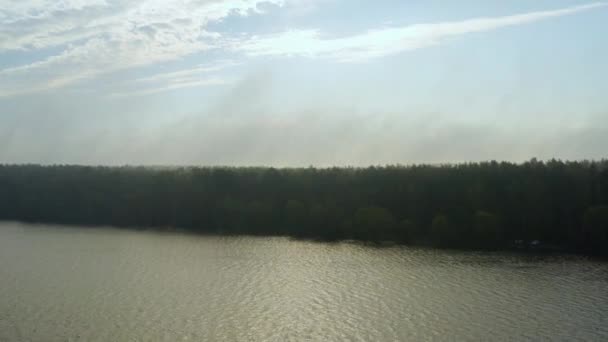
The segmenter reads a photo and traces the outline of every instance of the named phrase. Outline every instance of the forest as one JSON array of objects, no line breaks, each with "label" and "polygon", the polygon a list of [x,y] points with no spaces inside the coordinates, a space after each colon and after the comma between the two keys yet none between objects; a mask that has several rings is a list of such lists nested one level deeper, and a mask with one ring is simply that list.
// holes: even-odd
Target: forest
[{"label": "forest", "polygon": [[533,159],[523,163],[495,162],[405,166],[308,168],[228,167],[116,167],[60,165],[0,165],[0,220],[83,225],[87,226],[104,225],[142,229],[180,230],[209,234],[236,234],[286,236],[329,241],[354,240],[377,243],[417,244],[457,248],[498,249],[537,244],[583,253],[606,254],[608,245],[608,161],[540,161]]}]

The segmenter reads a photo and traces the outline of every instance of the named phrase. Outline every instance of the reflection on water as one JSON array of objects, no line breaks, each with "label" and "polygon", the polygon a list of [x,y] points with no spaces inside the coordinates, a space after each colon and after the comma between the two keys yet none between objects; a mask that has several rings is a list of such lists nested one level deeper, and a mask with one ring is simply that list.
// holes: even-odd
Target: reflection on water
[{"label": "reflection on water", "polygon": [[608,264],[572,256],[535,257],[510,254],[442,251],[402,247],[376,248],[347,243],[329,244],[290,240],[285,238],[211,237],[102,229],[32,226],[13,223],[0,223],[0,341],[284,341],[288,340],[335,341],[381,341],[443,339],[471,340],[538,339],[569,340],[577,339],[608,340]]}]

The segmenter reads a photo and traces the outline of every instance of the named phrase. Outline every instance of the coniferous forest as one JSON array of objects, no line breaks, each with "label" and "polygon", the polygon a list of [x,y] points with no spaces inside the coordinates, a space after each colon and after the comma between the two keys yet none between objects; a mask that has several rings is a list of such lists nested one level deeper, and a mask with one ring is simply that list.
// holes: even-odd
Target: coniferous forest
[{"label": "coniferous forest", "polygon": [[147,229],[171,230],[175,229],[210,234],[277,235],[333,241],[348,239],[365,241],[431,245],[445,247],[494,249],[534,245],[594,254],[606,254],[608,243],[608,160],[572,162],[552,160],[546,162],[533,160],[521,164],[494,162],[439,165],[390,166],[361,168],[341,167],[320,169],[310,168],[216,167],[104,167],[78,166],[0,165],[0,220],[86,225],[106,225]]}]

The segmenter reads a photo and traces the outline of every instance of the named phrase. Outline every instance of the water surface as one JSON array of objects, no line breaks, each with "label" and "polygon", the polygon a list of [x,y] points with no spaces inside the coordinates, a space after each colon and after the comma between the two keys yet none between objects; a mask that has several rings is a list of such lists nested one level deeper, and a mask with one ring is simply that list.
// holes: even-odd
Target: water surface
[{"label": "water surface", "polygon": [[536,256],[499,253],[462,252],[400,247],[376,248],[349,243],[327,244],[292,240],[285,238],[213,237],[57,226],[0,223],[0,341],[323,341],[486,340],[608,340],[608,263],[572,256]]}]

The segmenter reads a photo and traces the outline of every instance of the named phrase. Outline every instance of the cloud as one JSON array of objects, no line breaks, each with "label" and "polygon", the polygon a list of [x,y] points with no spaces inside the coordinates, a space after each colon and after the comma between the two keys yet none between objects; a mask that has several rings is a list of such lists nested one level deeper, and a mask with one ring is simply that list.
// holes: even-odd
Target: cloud
[{"label": "cloud", "polygon": [[[113,91],[107,96],[111,98],[121,98],[133,96],[141,96],[179,89],[186,88],[209,86],[225,85],[233,83],[233,80],[217,75],[217,73],[228,68],[239,65],[239,63],[229,60],[225,60],[207,64],[201,64],[193,68],[189,68],[166,72],[158,73],[148,76],[125,81],[121,83],[112,85]],[[117,91],[116,92],[115,88],[125,88]]]},{"label": "cloud", "polygon": [[255,36],[244,42],[239,42],[233,45],[232,49],[236,51],[242,51],[251,56],[299,56],[315,58],[328,58],[340,61],[358,61],[395,54],[400,52],[428,47],[439,44],[450,37],[470,33],[487,31],[505,27],[525,24],[556,17],[564,16],[599,8],[606,7],[608,3],[600,2],[555,10],[533,12],[508,16],[470,19],[461,21],[423,24],[373,30],[361,34],[348,37],[332,39],[323,39],[319,30],[293,30],[265,36]]},{"label": "cloud", "polygon": [[599,158],[605,157],[602,147],[608,145],[608,129],[595,121],[588,121],[575,128],[564,123],[540,133],[535,128],[480,121],[472,123],[452,121],[440,116],[433,118],[409,118],[402,114],[354,113],[328,109],[318,110],[311,108],[307,111],[285,114],[270,113],[253,116],[223,117],[219,115],[197,114],[173,123],[144,127],[138,120],[130,121],[115,117],[110,118],[94,127],[82,120],[58,116],[27,123],[22,121],[0,128],[0,159],[5,162],[24,163],[28,162],[94,164],[201,165],[232,165],[315,166],[427,163],[491,160],[523,161],[535,156],[542,159],[557,158],[566,159]]},{"label": "cloud", "polygon": [[[314,58],[326,58],[338,61],[360,61],[439,44],[447,38],[468,33],[486,31],[508,26],[518,25],[604,7],[606,3],[600,2],[562,9],[491,18],[480,18],[454,22],[433,23],[371,30],[358,35],[325,40],[319,30],[293,30],[270,35],[256,36],[244,35],[232,36],[223,32],[213,32],[210,24],[219,22],[231,16],[248,16],[261,13],[271,5],[282,6],[287,12],[300,11],[304,13],[317,10],[326,0],[143,0],[139,1],[123,0],[21,0],[0,2],[0,54],[9,52],[40,56],[38,60],[27,64],[8,67],[0,71],[0,98],[49,91],[69,86],[122,70],[174,61],[197,53],[213,55],[241,52],[248,56],[302,56]],[[216,60],[207,65],[188,70],[142,77],[139,83],[166,82],[155,87],[158,91],[205,84],[222,84],[222,82],[201,80],[197,74],[226,68],[225,60]],[[133,93],[145,94],[150,89],[144,89]]]},{"label": "cloud", "polygon": [[[497,119],[494,115],[470,117],[454,115],[457,110],[436,113],[411,109],[378,109],[346,108],[332,102],[310,101],[304,106],[274,106],[276,82],[272,72],[254,73],[228,88],[213,104],[185,115],[176,115],[170,110],[159,118],[154,111],[147,111],[138,106],[131,108],[120,101],[97,101],[86,95],[72,94],[59,98],[41,95],[28,100],[26,104],[15,101],[15,107],[1,107],[0,144],[0,161],[7,163],[41,163],[183,165],[230,165],[317,166],[470,161],[491,159],[521,161],[535,156],[542,159],[552,158],[573,159],[605,157],[605,148],[608,144],[608,129],[605,110],[594,116],[581,113],[570,119],[551,116],[520,120]],[[134,89],[154,93],[157,82],[154,88]],[[174,86],[159,84],[158,91]],[[187,84],[183,86],[203,86],[204,78],[199,85]],[[121,96],[135,96],[139,94],[124,94]]]},{"label": "cloud", "polygon": [[158,86],[150,88],[138,90],[128,91],[116,93],[111,93],[108,97],[117,98],[122,98],[126,97],[148,95],[168,91],[185,88],[200,87],[204,86],[221,85],[231,84],[232,81],[225,79],[214,77],[215,78],[201,79],[195,79],[173,80],[168,85]]},{"label": "cloud", "polygon": [[66,86],[110,72],[175,60],[196,53],[221,48],[223,44],[221,34],[205,29],[209,24],[234,15],[246,16],[260,11],[259,4],[264,3],[283,4],[283,0],[177,0],[157,1],[153,0],[137,1],[120,0],[112,1],[98,0],[94,1],[70,0],[62,1],[25,0],[0,3],[0,52],[23,51],[32,54],[51,48],[60,48],[61,52],[28,64],[0,70],[0,96],[11,96],[54,89]]},{"label": "cloud", "polygon": [[72,43],[87,38],[103,36],[110,38],[128,40],[142,33],[149,38],[160,40],[179,38],[183,39],[196,38],[207,35],[200,29],[211,22],[218,21],[232,15],[246,16],[252,13],[260,13],[259,5],[263,3],[283,4],[285,0],[168,0],[164,1],[148,0],[137,1],[123,0],[108,1],[104,0],[66,0],[62,1],[48,0],[22,0],[6,2],[0,5],[0,27],[10,39],[0,41],[0,50],[31,50]]},{"label": "cloud", "polygon": [[158,73],[151,76],[139,78],[132,81],[138,83],[143,83],[165,81],[175,81],[192,80],[193,77],[197,77],[201,74],[220,71],[230,67],[238,65],[239,63],[232,61],[218,61],[212,64],[206,65],[198,65],[197,67],[175,71],[163,73]]}]

